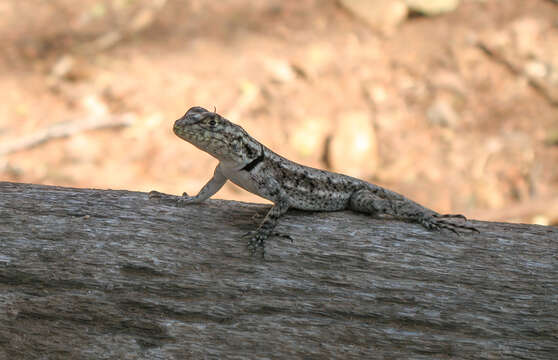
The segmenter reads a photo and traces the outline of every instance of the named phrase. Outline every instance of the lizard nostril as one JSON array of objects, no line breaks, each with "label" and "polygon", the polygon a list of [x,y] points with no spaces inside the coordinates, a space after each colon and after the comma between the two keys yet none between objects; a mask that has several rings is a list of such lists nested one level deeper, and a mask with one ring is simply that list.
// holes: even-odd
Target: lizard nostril
[{"label": "lizard nostril", "polygon": [[173,127],[174,132],[176,132],[176,130],[182,128],[184,125],[184,118],[179,118],[181,119],[176,120]]}]

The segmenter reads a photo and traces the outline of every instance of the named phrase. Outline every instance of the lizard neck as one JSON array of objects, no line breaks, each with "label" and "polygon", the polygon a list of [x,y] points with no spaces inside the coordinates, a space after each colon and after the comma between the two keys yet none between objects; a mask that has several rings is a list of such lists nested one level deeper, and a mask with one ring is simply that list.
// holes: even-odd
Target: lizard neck
[{"label": "lizard neck", "polygon": [[264,160],[264,152],[263,145],[261,145],[261,148],[259,156],[250,162],[240,169],[242,171],[246,171],[250,172],[253,169],[260,163]]}]

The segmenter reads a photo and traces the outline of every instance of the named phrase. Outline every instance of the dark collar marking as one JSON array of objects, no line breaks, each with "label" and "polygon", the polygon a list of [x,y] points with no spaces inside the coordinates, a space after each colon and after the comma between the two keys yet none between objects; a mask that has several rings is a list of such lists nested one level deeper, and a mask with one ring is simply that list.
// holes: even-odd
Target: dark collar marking
[{"label": "dark collar marking", "polygon": [[262,145],[261,150],[259,156],[247,164],[242,168],[239,170],[247,171],[249,172],[253,169],[261,162],[264,160],[264,150]]}]

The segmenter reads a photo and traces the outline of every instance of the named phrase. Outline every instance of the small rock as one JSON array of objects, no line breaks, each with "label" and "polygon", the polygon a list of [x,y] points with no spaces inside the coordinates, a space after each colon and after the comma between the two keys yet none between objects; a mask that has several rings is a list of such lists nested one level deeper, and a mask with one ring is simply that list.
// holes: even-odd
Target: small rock
[{"label": "small rock", "polygon": [[94,95],[90,95],[84,96],[81,100],[81,105],[87,112],[91,117],[97,118],[101,118],[106,116],[110,112],[105,102],[96,95],[92,94]]},{"label": "small rock", "polygon": [[451,104],[447,100],[438,99],[428,108],[427,113],[427,117],[430,123],[434,125],[442,126],[447,127],[454,127],[459,121],[459,116]]},{"label": "small rock", "polygon": [[286,83],[295,80],[297,76],[297,72],[293,68],[293,67],[288,61],[280,59],[267,59],[265,62],[265,66],[272,76],[275,81],[282,83]]},{"label": "small rock", "polygon": [[532,56],[533,57],[541,57],[542,47],[540,42],[541,38],[541,34],[543,30],[541,22],[539,19],[531,18],[523,18],[513,23],[512,28],[513,37],[515,41],[515,46],[519,54],[526,57]]},{"label": "small rock", "polygon": [[332,170],[338,172],[361,178],[367,177],[373,175],[376,171],[379,163],[377,137],[372,122],[368,113],[363,111],[361,112],[350,112],[342,114],[339,118],[336,132],[332,134],[329,150],[329,156],[328,160]]},{"label": "small rock", "polygon": [[368,100],[373,102],[374,104],[379,105],[385,103],[388,99],[388,94],[385,87],[381,85],[373,84],[367,85],[369,84],[364,84],[363,89]]},{"label": "small rock", "polygon": [[128,30],[132,32],[138,32],[143,30],[150,26],[153,22],[155,18],[155,13],[153,9],[147,8],[143,8],[132,20],[129,25]]},{"label": "small rock", "polygon": [[375,30],[388,35],[393,33],[398,25],[407,17],[408,9],[404,2],[399,0],[340,0],[341,5],[343,6],[357,17],[365,21]]},{"label": "small rock", "polygon": [[304,157],[308,157],[314,154],[319,154],[324,147],[325,140],[327,136],[327,120],[320,118],[310,117],[299,123],[292,131],[292,135],[289,137],[292,148],[296,150],[298,154]]},{"label": "small rock", "polygon": [[88,51],[100,51],[108,49],[114,46],[123,39],[123,34],[118,31],[110,31],[100,36],[94,40],[89,45],[92,49]]},{"label": "small rock", "polygon": [[433,16],[453,11],[456,9],[459,4],[459,0],[405,0],[406,4],[411,11],[427,16]]},{"label": "small rock", "polygon": [[59,79],[72,77],[70,75],[75,66],[76,62],[73,56],[69,55],[64,55],[55,63],[51,70],[51,76]]},{"label": "small rock", "polygon": [[446,90],[463,97],[467,95],[467,90],[463,80],[459,75],[454,72],[446,71],[442,70],[432,75],[432,82],[437,90]]},{"label": "small rock", "polygon": [[549,73],[549,67],[545,64],[539,61],[532,60],[532,61],[527,62],[524,67],[525,73],[530,76],[532,77],[539,78],[546,78]]},{"label": "small rock", "polygon": [[338,50],[329,43],[311,43],[306,49],[303,59],[299,63],[299,67],[302,68],[305,73],[311,77],[318,77],[323,73],[331,69],[333,65],[338,59]]}]

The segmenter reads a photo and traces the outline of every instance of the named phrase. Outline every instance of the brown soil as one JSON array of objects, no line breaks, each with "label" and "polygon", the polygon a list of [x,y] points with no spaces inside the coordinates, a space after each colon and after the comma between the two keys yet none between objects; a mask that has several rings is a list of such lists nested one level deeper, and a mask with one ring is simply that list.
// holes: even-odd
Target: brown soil
[{"label": "brown soil", "polygon": [[[354,144],[340,138],[336,147],[330,146],[343,131],[352,132],[353,120],[364,114],[374,126],[366,139],[372,146],[366,162],[358,163],[356,175],[391,188],[441,212],[460,212],[473,217],[553,224],[558,222],[558,213],[546,214],[546,204],[558,203],[558,6],[550,0],[463,0],[457,11],[437,17],[410,17],[390,37],[380,34],[333,1],[149,1],[81,1],[59,0],[44,2],[10,0],[0,4],[0,95],[0,147],[5,147],[55,124],[129,114],[136,120],[130,127],[82,132],[3,155],[0,159],[0,180],[85,187],[195,193],[211,175],[217,161],[172,135],[172,122],[191,106],[198,105],[213,109],[239,124],[272,149],[298,162],[321,168],[342,169],[343,156]],[[249,201],[263,201],[228,183],[217,197]],[[511,208],[518,209],[516,215],[502,215]]]}]

